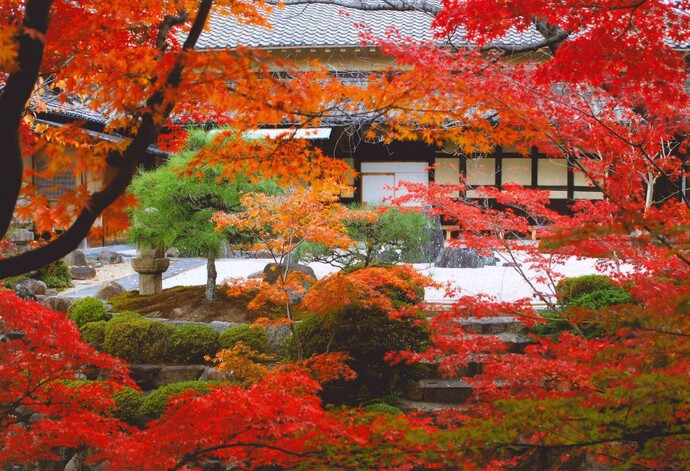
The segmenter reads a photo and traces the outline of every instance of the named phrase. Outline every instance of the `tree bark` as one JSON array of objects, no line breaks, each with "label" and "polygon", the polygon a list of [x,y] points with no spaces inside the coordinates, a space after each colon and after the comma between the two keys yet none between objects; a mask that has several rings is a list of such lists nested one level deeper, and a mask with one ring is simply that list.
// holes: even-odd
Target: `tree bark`
[{"label": "tree bark", "polygon": [[0,96],[0,176],[0,239],[6,235],[11,223],[22,182],[23,166],[19,137],[19,128],[24,111],[37,79],[44,52],[44,43],[49,21],[49,11],[53,0],[28,0],[24,9],[24,18],[18,40],[19,46],[17,59],[18,70],[10,74]]},{"label": "tree bark", "polygon": [[[147,111],[141,116],[141,123],[135,137],[119,158],[112,159],[117,172],[113,180],[102,190],[94,193],[73,224],[59,237],[42,247],[13,257],[0,259],[0,278],[14,276],[32,271],[60,258],[75,250],[88,233],[92,225],[105,209],[124,193],[130,183],[138,165],[144,162],[147,148],[157,139],[163,122],[168,118],[174,106],[174,102],[166,102],[169,90],[178,88],[182,80],[185,57],[179,55],[161,87],[152,93],[146,104]],[[19,173],[15,170],[16,162],[7,162],[12,172],[5,173],[5,166],[0,173],[0,185],[3,189],[2,197],[0,201],[0,232],[4,233],[9,225],[17,198],[11,198],[14,186],[20,187],[22,178],[21,171],[21,154],[17,138],[15,151],[19,153]],[[184,51],[193,49],[202,31],[214,0],[202,0],[189,34],[183,46]],[[7,86],[0,97],[0,119],[4,116],[11,118],[15,115],[17,134],[18,137],[18,123],[28,98],[20,103],[4,97],[9,96]],[[26,9],[26,21],[36,22],[42,12],[45,17],[45,24],[33,25],[37,31],[41,25],[47,32],[47,23],[48,11],[51,1],[45,0],[29,0]],[[6,123],[0,120],[0,164],[6,163],[7,157],[5,147],[15,141],[2,142],[5,136],[2,126]],[[36,77],[42,60],[42,42],[39,57],[35,58],[35,44],[30,44],[29,57],[35,59]],[[2,100],[7,100],[15,106],[6,110]],[[34,79],[29,85],[28,95],[33,89]],[[11,208],[7,201],[12,199]]]},{"label": "tree bark", "polygon": [[215,264],[216,255],[214,250],[210,250],[207,255],[207,278],[205,295],[207,300],[211,301],[215,299],[217,272]]}]

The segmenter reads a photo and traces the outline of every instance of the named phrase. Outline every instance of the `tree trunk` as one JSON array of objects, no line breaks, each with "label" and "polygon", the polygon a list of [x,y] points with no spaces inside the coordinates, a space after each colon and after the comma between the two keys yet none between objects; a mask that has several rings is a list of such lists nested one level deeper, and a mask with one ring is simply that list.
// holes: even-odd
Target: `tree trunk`
[{"label": "tree trunk", "polygon": [[208,252],[207,257],[207,276],[206,289],[205,293],[206,295],[206,299],[210,301],[215,299],[217,273],[215,263],[216,254],[214,250]]}]

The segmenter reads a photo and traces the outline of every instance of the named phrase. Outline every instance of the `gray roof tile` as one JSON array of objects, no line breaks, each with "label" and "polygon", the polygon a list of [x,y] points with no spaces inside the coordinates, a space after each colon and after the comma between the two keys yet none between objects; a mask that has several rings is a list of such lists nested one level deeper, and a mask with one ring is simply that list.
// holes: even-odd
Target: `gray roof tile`
[{"label": "gray roof tile", "polygon": [[[234,48],[241,45],[251,47],[273,48],[278,47],[341,47],[361,45],[362,24],[376,37],[385,37],[390,28],[394,28],[404,37],[409,37],[418,41],[434,41],[434,30],[430,27],[434,17],[427,13],[415,11],[400,12],[392,11],[378,11],[346,10],[340,6],[321,4],[309,4],[307,5],[292,5],[281,8],[274,8],[269,17],[272,29],[238,24],[234,17],[215,14],[210,18],[210,31],[204,32],[198,43],[199,49],[211,49]],[[496,44],[505,46],[517,46],[543,39],[535,29],[524,32],[511,31]],[[465,42],[464,33],[458,32],[452,39],[455,45]]]}]

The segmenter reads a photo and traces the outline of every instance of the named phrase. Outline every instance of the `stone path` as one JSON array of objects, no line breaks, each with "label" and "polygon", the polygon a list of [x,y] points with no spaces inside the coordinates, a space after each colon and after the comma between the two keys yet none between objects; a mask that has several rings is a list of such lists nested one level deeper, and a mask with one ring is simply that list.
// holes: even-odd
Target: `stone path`
[{"label": "stone path", "polygon": [[[206,258],[194,257],[196,258],[171,258],[170,267],[163,274],[163,280],[180,274],[186,271],[206,264]],[[108,250],[120,253],[126,258],[132,259],[134,257],[127,254],[135,249],[133,245],[119,245],[99,248],[92,248],[83,250],[87,256],[94,257],[104,250]],[[94,296],[103,281],[99,281],[77,290],[72,291],[61,296],[72,298],[80,298],[88,296]],[[135,273],[124,277],[112,280],[120,284],[127,290],[134,290],[138,289],[139,275]],[[124,262],[129,264],[129,259]]]}]

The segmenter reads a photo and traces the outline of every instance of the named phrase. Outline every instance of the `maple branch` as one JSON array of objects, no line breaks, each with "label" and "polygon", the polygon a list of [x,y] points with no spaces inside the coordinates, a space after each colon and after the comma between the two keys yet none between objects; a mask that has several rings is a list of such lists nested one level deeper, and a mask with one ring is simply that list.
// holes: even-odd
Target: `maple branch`
[{"label": "maple branch", "polygon": [[[174,102],[165,100],[169,90],[178,88],[182,80],[182,73],[184,69],[184,56],[178,56],[164,84],[150,96],[146,103],[147,112],[142,115],[138,132],[119,158],[112,159],[109,165],[117,170],[113,180],[101,190],[92,194],[87,204],[70,227],[56,239],[39,248],[13,257],[0,259],[0,278],[14,276],[40,268],[50,261],[56,260],[75,250],[104,210],[126,191],[139,165],[145,162],[147,148],[156,140],[161,130],[162,124],[172,112]],[[207,19],[213,0],[202,0],[197,15],[188,37],[183,46],[184,50],[193,49]]]},{"label": "maple branch", "polygon": [[23,174],[23,166],[19,136],[20,123],[26,106],[38,77],[45,46],[45,35],[48,29],[49,11],[53,0],[28,0],[25,6],[22,28],[17,39],[19,44],[17,60],[17,71],[10,74],[0,95],[0,161],[2,168],[0,175],[0,186],[2,192],[0,199],[0,238],[4,237],[10,226],[21,186]]},{"label": "maple branch", "polygon": [[553,51],[557,46],[568,38],[571,34],[570,32],[561,30],[561,31],[544,39],[544,40],[522,46],[502,46],[493,44],[480,49],[483,52],[488,52],[494,50],[501,52],[501,54],[505,56],[529,52],[534,52],[546,47],[547,47]]},{"label": "maple branch", "polygon": [[254,442],[236,442],[238,443],[225,444],[213,446],[184,455],[180,461],[173,467],[167,469],[170,471],[176,471],[182,469],[187,463],[196,463],[199,456],[221,450],[235,448],[261,448],[273,450],[281,452],[287,455],[298,457],[305,457],[307,454],[292,451],[278,446],[264,443]]},{"label": "maple branch", "polygon": [[274,5],[282,4],[285,5],[302,5],[315,4],[334,5],[346,8],[365,11],[417,11],[431,14],[435,16],[442,10],[438,3],[424,0],[381,0],[377,2],[367,2],[360,0],[267,0],[267,3]]}]

